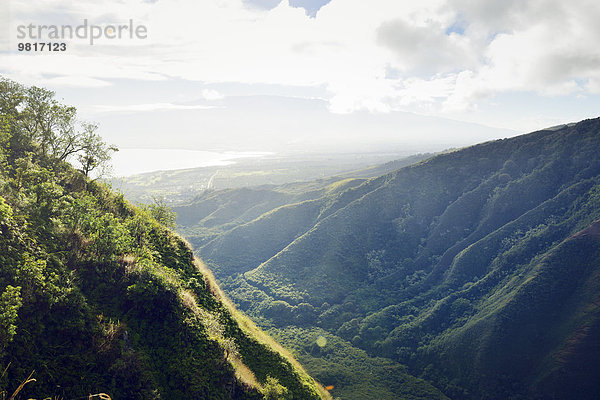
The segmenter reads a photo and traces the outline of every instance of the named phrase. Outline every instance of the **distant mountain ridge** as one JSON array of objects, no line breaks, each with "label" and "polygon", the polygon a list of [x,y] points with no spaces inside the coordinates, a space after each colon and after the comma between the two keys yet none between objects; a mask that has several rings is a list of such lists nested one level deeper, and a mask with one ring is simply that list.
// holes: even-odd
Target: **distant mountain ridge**
[{"label": "distant mountain ridge", "polygon": [[[600,214],[600,119],[593,119],[507,139],[494,141],[443,154],[373,179],[345,179],[313,183],[313,187],[274,188],[262,193],[260,201],[239,204],[225,198],[247,198],[238,191],[213,192],[180,209],[179,229],[191,240],[200,255],[208,261],[231,298],[246,312],[276,332],[320,330],[376,357],[384,357],[407,366],[411,374],[425,378],[452,399],[549,398],[594,399],[600,393],[599,306],[600,243],[594,234]],[[299,358],[316,371],[324,361],[307,345],[298,345]],[[194,218],[194,209],[217,219]],[[361,398],[339,388],[341,398]],[[337,378],[343,382],[346,371],[339,369]]]}]

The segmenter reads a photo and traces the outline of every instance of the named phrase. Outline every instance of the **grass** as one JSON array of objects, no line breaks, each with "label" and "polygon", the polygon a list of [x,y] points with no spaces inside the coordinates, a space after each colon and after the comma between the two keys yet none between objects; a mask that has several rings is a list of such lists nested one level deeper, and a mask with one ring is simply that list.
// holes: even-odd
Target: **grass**
[{"label": "grass", "polygon": [[[27,384],[37,381],[31,377],[36,372],[34,371],[18,386],[10,397],[8,397],[8,400],[14,400],[19,393]],[[5,400],[8,393],[5,391],[0,392],[2,396],[2,400]],[[10,362],[4,371],[3,370],[2,377],[3,377],[7,371],[10,366]]]},{"label": "grass", "polygon": [[333,183],[327,186],[326,191],[327,195],[328,194],[338,191],[343,188],[348,184],[356,180],[356,179],[352,178],[348,178],[346,179],[340,180]]},{"label": "grass", "polygon": [[[194,261],[195,266],[201,271],[206,278],[210,291],[221,301],[237,322],[240,328],[247,334],[257,340],[268,348],[280,354],[288,360],[302,378],[306,381],[313,382],[319,393],[322,398],[328,400],[333,399],[328,391],[317,382],[312,379],[297,360],[285,349],[271,337],[263,331],[248,317],[237,309],[225,294],[217,283],[215,277],[201,259],[195,258]],[[239,373],[243,373],[243,369],[240,369]]]},{"label": "grass", "polygon": [[[32,383],[37,381],[32,377],[35,372],[36,371],[32,371],[30,375],[17,387],[10,397],[7,398],[8,392],[4,390],[0,392],[1,400],[15,400],[19,394],[27,384]],[[111,398],[108,394],[104,393],[93,394],[95,395],[89,394],[88,400],[98,399],[103,400],[111,400]],[[0,376],[0,380],[4,376],[10,367],[11,363],[9,363]],[[47,397],[43,400],[53,400],[51,397]],[[59,400],[59,398],[55,396],[54,400]],[[28,399],[31,400],[36,400],[34,399]]]}]

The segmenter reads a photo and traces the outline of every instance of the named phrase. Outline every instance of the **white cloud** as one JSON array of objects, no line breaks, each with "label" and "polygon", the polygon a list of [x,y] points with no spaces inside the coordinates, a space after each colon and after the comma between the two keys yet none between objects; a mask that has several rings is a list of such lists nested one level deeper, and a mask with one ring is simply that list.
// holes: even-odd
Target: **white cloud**
[{"label": "white cloud", "polygon": [[473,66],[476,61],[469,38],[459,34],[445,34],[448,27],[436,22],[429,22],[422,27],[403,20],[384,21],[377,31],[379,43],[389,48],[397,55],[396,66],[409,73],[418,76],[429,76],[461,70]]},{"label": "white cloud", "polygon": [[[380,112],[413,107],[432,113],[476,109],[479,102],[495,94],[514,91],[534,92],[544,96],[597,93],[600,79],[600,4],[593,0],[574,0],[570,2],[530,0],[483,1],[475,0],[428,0],[417,2],[400,2],[396,0],[334,0],[322,7],[314,19],[306,15],[305,10],[291,7],[287,0],[268,10],[248,7],[243,0],[175,0],[150,3],[133,0],[109,0],[101,2],[89,0],[11,0],[17,18],[12,24],[31,22],[48,23],[77,23],[85,18],[96,23],[119,23],[131,19],[148,27],[148,39],[137,41],[99,41],[99,46],[74,45],[63,55],[8,54],[0,59],[0,71],[26,83],[50,82],[55,85],[103,86],[113,79],[162,80],[172,78],[218,84],[228,82],[273,84],[287,86],[325,86],[329,92],[330,110],[342,113],[362,109]],[[201,95],[208,100],[219,100],[223,95],[208,89]]]},{"label": "white cloud", "polygon": [[204,89],[202,92],[202,97],[206,100],[211,101],[220,100],[224,98],[225,96],[219,92],[213,89]]},{"label": "white cloud", "polygon": [[150,103],[148,104],[120,105],[99,105],[94,107],[96,113],[127,113],[150,112],[162,111],[185,110],[206,110],[215,108],[214,106],[194,105],[181,105],[169,103]]},{"label": "white cloud", "polygon": [[537,23],[533,18],[530,25],[522,27],[520,23],[515,24],[520,28],[496,35],[487,45],[485,51],[485,61],[474,70],[463,72],[457,82],[455,90],[447,103],[456,107],[472,104],[483,96],[510,91],[529,91],[551,96],[569,95],[589,91],[592,87],[585,84],[589,80],[600,75],[600,49],[596,44],[600,38],[600,27],[588,14],[594,14],[599,17],[600,7],[584,1],[588,7],[577,7],[572,4],[568,11],[560,7],[556,9],[559,14],[546,13],[546,18]]},{"label": "white cloud", "polygon": [[86,76],[81,76],[74,75],[70,76],[62,76],[51,78],[39,79],[31,80],[31,84],[34,84],[38,86],[66,87],[89,88],[98,88],[103,87],[110,86],[110,83],[104,80],[94,78]]}]

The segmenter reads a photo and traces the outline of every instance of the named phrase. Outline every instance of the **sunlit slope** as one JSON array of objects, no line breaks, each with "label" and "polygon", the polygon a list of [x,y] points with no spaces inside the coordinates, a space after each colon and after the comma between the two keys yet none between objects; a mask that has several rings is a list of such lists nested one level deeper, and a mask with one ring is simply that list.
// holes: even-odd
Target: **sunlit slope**
[{"label": "sunlit slope", "polygon": [[[579,398],[595,398],[591,385],[584,385],[598,370],[585,367],[598,339],[594,317],[595,267],[594,238],[585,246],[574,245],[585,239],[573,235],[591,226],[600,216],[600,120],[595,119],[504,140],[493,141],[435,157],[385,175],[314,197],[307,203],[296,200],[269,210],[254,219],[222,229],[205,242],[198,242],[198,252],[210,262],[235,302],[257,319],[283,330],[290,324],[307,329],[319,327],[376,356],[387,357],[407,365],[413,374],[427,378],[451,398],[562,397],[576,393]],[[218,199],[220,191],[210,195]]]}]

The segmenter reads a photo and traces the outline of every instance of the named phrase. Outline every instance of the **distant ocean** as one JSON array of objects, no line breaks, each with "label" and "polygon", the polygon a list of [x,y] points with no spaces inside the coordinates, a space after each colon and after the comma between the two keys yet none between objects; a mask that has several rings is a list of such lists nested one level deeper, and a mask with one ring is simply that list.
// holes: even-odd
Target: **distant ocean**
[{"label": "distant ocean", "polygon": [[158,149],[120,149],[118,152],[114,153],[111,162],[115,176],[120,177],[149,172],[164,170],[169,170],[193,168],[213,166],[223,166],[235,163],[234,159],[260,157],[272,154],[268,152],[220,152],[188,150]]}]

